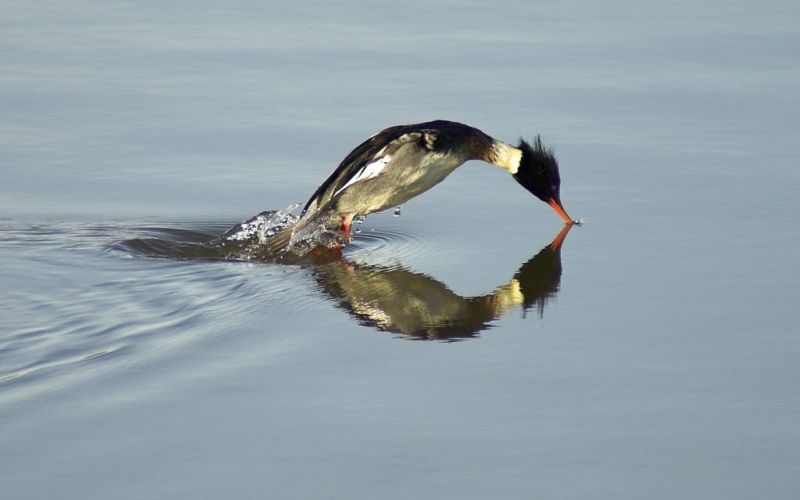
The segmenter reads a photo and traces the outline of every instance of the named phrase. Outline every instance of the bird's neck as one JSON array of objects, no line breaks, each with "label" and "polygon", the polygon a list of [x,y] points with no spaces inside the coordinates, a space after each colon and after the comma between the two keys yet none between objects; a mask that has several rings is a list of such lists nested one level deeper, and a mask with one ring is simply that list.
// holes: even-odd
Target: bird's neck
[{"label": "bird's neck", "polygon": [[512,175],[517,173],[522,156],[522,151],[515,147],[509,145],[494,139],[486,152],[486,156],[483,159],[491,164],[509,171]]}]

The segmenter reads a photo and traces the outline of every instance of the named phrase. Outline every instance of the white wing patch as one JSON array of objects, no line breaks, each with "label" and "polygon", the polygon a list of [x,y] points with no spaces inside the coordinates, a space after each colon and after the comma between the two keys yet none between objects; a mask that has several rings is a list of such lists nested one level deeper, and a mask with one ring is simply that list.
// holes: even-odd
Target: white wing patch
[{"label": "white wing patch", "polygon": [[380,174],[391,159],[391,155],[386,155],[371,163],[364,166],[350,178],[347,183],[336,191],[333,195],[335,197],[346,188],[357,182],[373,178]]}]

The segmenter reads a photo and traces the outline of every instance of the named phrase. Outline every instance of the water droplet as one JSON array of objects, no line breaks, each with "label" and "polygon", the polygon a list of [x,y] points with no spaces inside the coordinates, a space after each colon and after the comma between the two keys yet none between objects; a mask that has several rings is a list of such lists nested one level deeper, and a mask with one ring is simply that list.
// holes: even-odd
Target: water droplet
[{"label": "water droplet", "polygon": [[394,210],[394,215],[395,217],[399,217],[401,214],[401,210],[402,206],[397,206]]}]

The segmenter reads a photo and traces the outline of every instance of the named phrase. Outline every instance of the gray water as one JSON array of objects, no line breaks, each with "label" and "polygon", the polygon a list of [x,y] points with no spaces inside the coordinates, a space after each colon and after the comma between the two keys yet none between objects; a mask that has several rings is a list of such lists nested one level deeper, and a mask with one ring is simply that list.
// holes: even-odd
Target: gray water
[{"label": "gray water", "polygon": [[[0,486],[3,498],[109,498],[454,498],[797,498],[800,493],[800,335],[797,327],[800,89],[800,9],[795,2],[544,3],[406,2],[378,7],[366,3],[162,2],[77,2],[4,2],[0,31],[0,281]],[[370,215],[339,261],[283,265],[199,255],[193,250],[256,213],[304,201],[354,145],[383,127],[439,118],[462,121],[509,142],[538,133],[555,149],[562,169],[562,198],[569,213],[587,222],[563,235],[559,219],[500,170],[470,162],[433,190],[405,205],[401,215]]]}]

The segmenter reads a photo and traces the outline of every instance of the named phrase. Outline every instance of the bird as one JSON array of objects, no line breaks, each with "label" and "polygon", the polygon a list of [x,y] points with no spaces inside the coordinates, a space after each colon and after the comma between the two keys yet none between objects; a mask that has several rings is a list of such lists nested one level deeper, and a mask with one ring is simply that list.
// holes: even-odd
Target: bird
[{"label": "bird", "polygon": [[349,153],[327,179],[318,187],[305,204],[297,224],[278,233],[267,244],[271,252],[279,252],[292,245],[292,235],[313,223],[338,232],[340,246],[349,242],[351,227],[354,218],[396,207],[423,193],[441,182],[458,167],[470,160],[481,160],[509,172],[516,181],[532,194],[550,206],[567,225],[578,223],[567,215],[560,198],[560,177],[557,161],[552,150],[544,146],[539,134],[530,143],[521,138],[514,147],[490,136],[477,128],[459,122],[444,120],[435,120],[427,122],[389,127],[368,138]]}]

